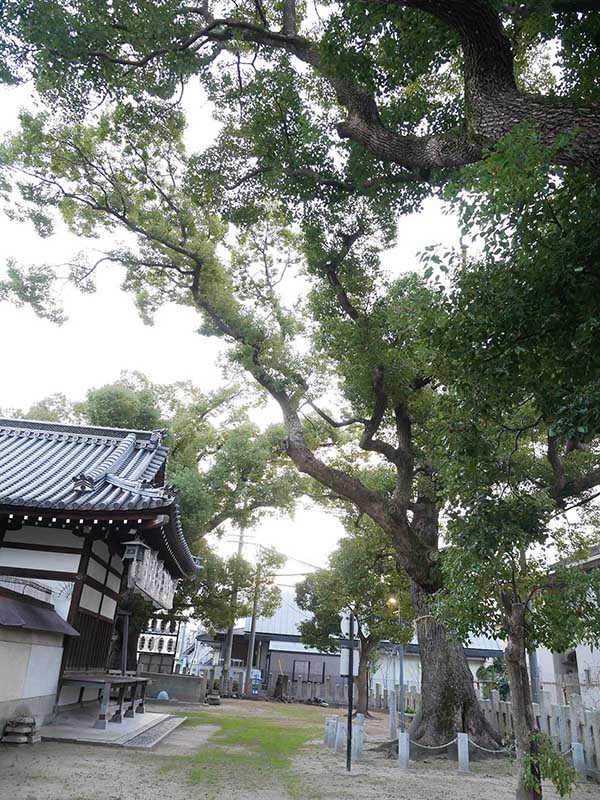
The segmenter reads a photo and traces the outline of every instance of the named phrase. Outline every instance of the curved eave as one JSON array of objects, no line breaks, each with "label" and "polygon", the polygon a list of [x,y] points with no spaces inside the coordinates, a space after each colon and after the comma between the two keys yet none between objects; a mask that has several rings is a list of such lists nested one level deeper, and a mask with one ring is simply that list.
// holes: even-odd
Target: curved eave
[{"label": "curved eave", "polygon": [[168,516],[170,522],[158,530],[153,531],[151,537],[157,548],[162,552],[179,574],[175,577],[184,578],[190,578],[200,570],[193,557],[183,532],[180,509],[176,497],[169,504],[153,510],[158,514],[164,514]]}]

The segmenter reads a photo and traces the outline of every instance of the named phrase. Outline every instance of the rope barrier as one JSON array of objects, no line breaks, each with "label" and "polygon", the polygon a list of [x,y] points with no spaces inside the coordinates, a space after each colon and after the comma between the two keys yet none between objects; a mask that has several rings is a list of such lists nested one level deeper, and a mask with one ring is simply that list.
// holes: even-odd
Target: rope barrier
[{"label": "rope barrier", "polygon": [[490,753],[502,753],[504,752],[509,753],[513,750],[511,748],[489,749],[482,746],[477,743],[469,738],[469,744],[474,746],[480,750]]},{"label": "rope barrier", "polygon": [[438,750],[443,749],[457,742],[457,738],[454,738],[453,740],[445,744],[438,746],[429,746],[421,744],[410,739],[410,743],[421,748],[429,750]]}]

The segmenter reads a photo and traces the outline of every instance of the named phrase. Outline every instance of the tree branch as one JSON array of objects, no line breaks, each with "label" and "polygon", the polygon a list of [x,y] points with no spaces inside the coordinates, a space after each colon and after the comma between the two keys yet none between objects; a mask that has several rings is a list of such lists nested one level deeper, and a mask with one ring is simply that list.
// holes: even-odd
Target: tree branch
[{"label": "tree branch", "polygon": [[563,465],[558,450],[556,437],[548,435],[547,444],[547,459],[552,469],[553,475],[553,483],[551,493],[558,498],[564,489],[566,483],[566,479]]},{"label": "tree branch", "polygon": [[367,419],[358,417],[348,418],[350,419],[337,422],[325,412],[318,408],[314,402],[306,398],[306,403],[314,409],[318,415],[332,427],[337,428],[347,427],[351,425],[359,423],[365,425],[369,424]]},{"label": "tree branch", "polygon": [[360,314],[351,301],[347,293],[341,283],[337,272],[340,266],[347,257],[356,241],[364,234],[364,230],[361,228],[354,233],[343,236],[343,245],[340,251],[331,258],[324,266],[324,272],[327,279],[335,294],[338,303],[340,307],[350,319],[355,320],[359,319]]},{"label": "tree branch", "polygon": [[365,450],[380,453],[392,464],[396,464],[397,458],[397,452],[394,446],[382,440],[374,439],[375,434],[379,429],[388,406],[388,400],[384,385],[384,372],[383,367],[379,366],[373,370],[373,378],[372,382],[375,396],[375,401],[372,416],[367,422],[360,440],[360,447]]}]

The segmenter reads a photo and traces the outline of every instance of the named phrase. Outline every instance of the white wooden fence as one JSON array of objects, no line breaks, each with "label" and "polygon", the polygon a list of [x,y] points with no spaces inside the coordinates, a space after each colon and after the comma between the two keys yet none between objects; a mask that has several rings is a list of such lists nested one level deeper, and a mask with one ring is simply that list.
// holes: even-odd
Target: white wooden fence
[{"label": "white wooden fence", "polygon": [[[587,771],[596,777],[600,777],[600,710],[588,710],[583,707],[581,697],[577,694],[570,694],[568,705],[551,703],[551,696],[549,692],[542,692],[541,702],[532,704],[539,730],[550,736],[556,748],[563,752],[567,752],[574,741],[583,744],[585,764]],[[498,690],[492,690],[490,700],[480,700],[480,704],[490,724],[504,736],[510,736],[513,730],[512,717],[512,704],[508,701],[501,701]]]}]

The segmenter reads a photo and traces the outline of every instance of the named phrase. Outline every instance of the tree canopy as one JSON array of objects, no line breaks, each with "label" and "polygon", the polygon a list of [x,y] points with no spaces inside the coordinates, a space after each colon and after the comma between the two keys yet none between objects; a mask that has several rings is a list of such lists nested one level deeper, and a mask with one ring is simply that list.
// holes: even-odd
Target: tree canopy
[{"label": "tree canopy", "polygon": [[[3,7],[0,75],[8,84],[34,78],[38,92],[80,113],[104,98],[169,101],[196,75],[220,111],[225,131],[211,154],[224,182],[242,187],[248,183],[281,184],[287,178],[312,191],[346,192],[349,185],[371,194],[380,182],[413,188],[431,180],[437,171],[477,162],[519,122],[531,121],[543,146],[555,147],[554,162],[598,168],[598,59],[595,46],[599,29],[598,4],[589,0],[551,0],[527,3],[490,0],[397,0],[356,0],[311,6],[288,0],[281,2],[206,2],[194,7],[175,0],[100,5],[84,0],[69,4],[56,0],[39,3],[6,2]],[[548,43],[555,45],[558,68],[552,71]],[[232,168],[241,161],[253,167],[239,172]]]},{"label": "tree canopy", "polygon": [[355,616],[359,629],[358,634],[368,653],[381,641],[408,642],[412,635],[413,611],[409,596],[406,575],[399,571],[390,542],[374,525],[370,525],[344,538],[329,558],[329,566],[310,575],[296,586],[296,596],[299,607],[311,613],[311,618],[301,623],[300,630],[303,642],[308,645],[326,651],[335,652],[339,649],[340,623],[342,612],[349,611]]}]

